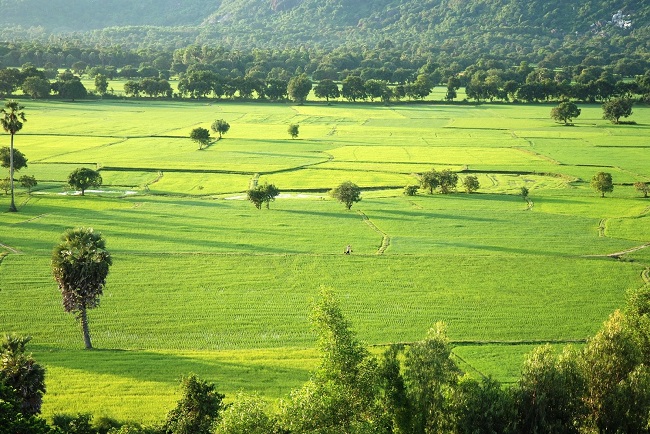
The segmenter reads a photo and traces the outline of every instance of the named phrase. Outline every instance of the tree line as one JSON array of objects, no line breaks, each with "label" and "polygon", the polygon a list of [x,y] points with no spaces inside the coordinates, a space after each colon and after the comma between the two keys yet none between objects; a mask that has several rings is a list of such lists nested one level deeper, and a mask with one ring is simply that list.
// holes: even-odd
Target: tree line
[{"label": "tree line", "polygon": [[[467,98],[476,102],[489,101],[539,102],[573,100],[591,103],[608,101],[614,98],[650,102],[650,70],[636,77],[634,81],[618,79],[610,73],[596,69],[584,69],[576,78],[564,73],[532,68],[523,64],[511,69],[492,69],[488,71],[471,68],[442,82],[437,70],[431,73],[421,73],[411,79],[406,78],[397,82],[373,78],[366,79],[352,73],[339,81],[324,77],[317,82],[305,73],[291,76],[281,72],[276,75],[270,73],[266,78],[258,78],[254,74],[243,76],[227,73],[223,75],[204,65],[197,65],[180,74],[176,93],[167,79],[149,77],[123,82],[124,95],[131,97],[146,96],[152,98],[231,99],[283,101],[290,100],[300,104],[306,101],[312,90],[315,96],[327,101],[343,99],[350,102],[367,101],[397,102],[406,99],[410,101],[423,100],[429,96],[435,86],[446,85],[445,101],[451,102],[457,100],[459,89],[464,86]],[[10,68],[0,69],[0,96],[12,96],[19,90],[32,98],[48,98],[52,95],[71,100],[88,98],[89,91],[82,82],[80,76],[69,70],[61,72],[51,81],[46,72],[31,65],[23,65],[22,69]],[[103,97],[116,97],[114,89],[109,92],[109,77],[103,73],[95,71],[94,80],[95,88],[90,94]]]},{"label": "tree line", "polygon": [[465,373],[459,366],[444,323],[436,323],[421,341],[389,345],[381,354],[370,350],[357,338],[332,289],[324,288],[312,307],[311,319],[322,358],[309,380],[271,408],[257,396],[239,392],[228,405],[216,385],[190,374],[182,380],[182,397],[161,423],[148,426],[106,418],[93,419],[91,414],[57,414],[49,425],[39,415],[45,388],[45,371],[24,348],[30,338],[7,336],[1,346],[0,388],[0,425],[6,433],[55,434],[255,434],[282,433],[341,434],[362,433],[385,434],[447,434],[493,433],[510,434],[554,433],[647,433],[650,420],[650,287],[629,291],[625,308],[614,312],[604,323],[601,329],[580,348],[567,346],[559,350],[547,344],[534,349],[524,360],[519,379],[513,384],[505,385],[490,377]]}]

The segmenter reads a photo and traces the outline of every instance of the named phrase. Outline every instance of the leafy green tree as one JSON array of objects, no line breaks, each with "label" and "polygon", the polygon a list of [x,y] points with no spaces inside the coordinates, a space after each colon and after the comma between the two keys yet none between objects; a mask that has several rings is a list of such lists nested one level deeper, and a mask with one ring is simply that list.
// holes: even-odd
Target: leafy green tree
[{"label": "leafy green tree", "polygon": [[460,434],[491,433],[499,433],[503,434],[511,432],[514,425],[516,416],[512,394],[509,389],[504,389],[500,383],[490,377],[485,377],[478,381],[466,375],[461,378],[451,394],[450,412],[453,416],[454,432]]},{"label": "leafy green tree", "polygon": [[[14,172],[26,167],[28,161],[24,154],[20,151],[14,147],[13,152],[13,162]],[[0,158],[1,166],[5,168],[10,168],[11,162],[11,156],[12,156],[10,147],[2,147],[0,150]]]},{"label": "leafy green tree", "polygon": [[33,77],[27,77],[21,86],[24,93],[34,99],[39,98],[44,98],[50,95],[51,89],[51,85],[49,81],[45,78],[36,77],[32,76]]},{"label": "leafy green tree", "polygon": [[67,183],[73,189],[81,191],[81,196],[85,196],[85,191],[90,187],[101,187],[103,180],[99,172],[88,168],[78,168],[69,174]]},{"label": "leafy green tree", "polygon": [[64,414],[55,414],[52,418],[52,423],[55,428],[55,433],[76,434],[96,434],[96,432],[92,425],[92,421],[93,417],[92,414],[84,413],[85,414],[80,413],[76,415]]},{"label": "leafy green tree", "polygon": [[629,117],[632,113],[632,105],[633,103],[631,99],[617,98],[606,102],[602,104],[603,114],[603,119],[609,120],[616,125],[620,123],[619,119],[622,117]]},{"label": "leafy green tree", "polygon": [[357,340],[341,310],[339,302],[330,289],[325,288],[320,291],[321,299],[313,306],[311,319],[318,336],[318,346],[322,356],[319,367],[310,380],[299,390],[292,392],[289,400],[281,404],[280,422],[283,428],[291,432],[332,433],[343,433],[366,432],[381,433],[377,423],[380,410],[376,405],[378,393],[377,386],[378,382],[376,361]]},{"label": "leafy green tree", "polygon": [[407,196],[414,196],[416,195],[418,190],[419,190],[419,186],[417,185],[408,185],[404,187],[404,189],[403,194]]},{"label": "leafy green tree", "polygon": [[94,232],[92,228],[67,229],[62,236],[61,241],[53,250],[51,265],[54,277],[57,282],[62,295],[64,310],[69,313],[73,313],[81,323],[85,347],[87,349],[92,349],[87,314],[87,310],[99,306],[100,300],[112,261],[111,255],[105,248],[105,241],[99,233]]},{"label": "leafy green tree", "polygon": [[270,202],[275,200],[275,198],[279,193],[279,189],[273,184],[264,183],[263,185],[259,185],[254,188],[249,190],[247,193],[248,200],[252,202],[256,207],[257,209],[261,209],[262,204],[266,204],[268,210],[270,206]]},{"label": "leafy green tree", "polygon": [[445,432],[449,429],[450,420],[446,415],[449,405],[446,397],[451,393],[453,387],[456,383],[460,372],[451,358],[451,346],[446,335],[446,330],[443,323],[438,323],[430,329],[425,339],[410,345],[404,356],[404,377],[408,398],[411,404],[413,432],[418,433],[430,434]]},{"label": "leafy green tree", "polygon": [[247,396],[240,392],[235,398],[233,403],[227,406],[220,416],[214,432],[216,434],[266,434],[274,432],[274,421],[266,414],[265,409],[266,404],[257,396]]},{"label": "leafy green tree", "polygon": [[33,359],[31,354],[26,353],[26,346],[32,337],[21,337],[7,334],[0,348],[0,382],[12,388],[15,392],[21,403],[21,412],[26,415],[34,415],[41,412],[42,398],[46,391],[45,384],[45,369]]},{"label": "leafy green tree", "polygon": [[460,81],[457,77],[453,76],[448,79],[447,86],[447,91],[445,97],[446,101],[453,101],[457,96],[457,91],[460,87],[461,85]]},{"label": "leafy green tree", "polygon": [[201,127],[197,127],[192,130],[190,134],[190,139],[199,145],[199,150],[206,148],[211,144],[211,139],[209,130]]},{"label": "leafy green tree", "polygon": [[440,184],[440,180],[438,172],[434,169],[430,170],[432,171],[422,173],[419,177],[421,187],[424,189],[428,189],[429,194],[433,194],[433,191],[438,188]]},{"label": "leafy green tree", "polygon": [[125,82],[123,87],[124,91],[127,96],[138,97],[142,91],[139,81],[129,80]]},{"label": "leafy green tree", "polygon": [[344,204],[348,210],[351,209],[352,204],[361,200],[361,189],[355,184],[349,181],[346,181],[330,191],[330,196],[336,199],[340,202]]},{"label": "leafy green tree", "polygon": [[471,193],[479,189],[480,185],[479,181],[477,177],[473,175],[467,175],[463,180],[462,184],[464,188],[467,193]]},{"label": "leafy green tree", "polygon": [[312,88],[312,83],[305,73],[300,75],[295,76],[290,79],[288,84],[287,91],[290,98],[295,102],[301,105],[306,101],[308,95]]},{"label": "leafy green tree", "polygon": [[650,374],[647,367],[643,362],[643,351],[636,331],[631,328],[624,315],[617,309],[604,324],[602,329],[588,342],[583,351],[582,360],[583,371],[587,382],[587,392],[585,400],[588,410],[588,420],[600,433],[631,432],[646,432],[650,419]]},{"label": "leafy green tree", "polygon": [[566,125],[581,114],[581,110],[577,107],[575,103],[569,101],[565,101],[560,103],[552,109],[550,115],[554,120],[558,121],[562,121]]},{"label": "leafy green tree", "polygon": [[20,86],[22,79],[21,73],[18,69],[12,68],[2,68],[0,71],[0,96],[4,96],[13,94]]},{"label": "leafy green tree", "polygon": [[641,181],[636,181],[638,182],[635,182],[634,186],[636,190],[643,193],[645,199],[648,197],[648,192],[650,191],[650,187],[649,184]]},{"label": "leafy green tree", "polygon": [[605,193],[613,191],[614,187],[612,176],[610,173],[604,172],[600,172],[593,176],[591,181],[591,185],[593,189],[601,193],[601,197],[605,197]]},{"label": "leafy green tree", "polygon": [[47,424],[45,420],[33,415],[27,415],[22,412],[22,405],[13,388],[0,381],[0,432],[3,434],[52,434],[53,432]]},{"label": "leafy green tree", "polygon": [[321,98],[325,98],[328,103],[330,98],[335,99],[340,97],[340,91],[338,86],[333,80],[329,79],[323,79],[318,83],[314,89],[314,93],[316,97]]},{"label": "leafy green tree", "polygon": [[27,175],[23,175],[18,180],[22,187],[23,187],[28,189],[28,193],[31,193],[32,188],[36,186],[38,183],[35,177],[33,176]]},{"label": "leafy green tree", "polygon": [[219,139],[221,139],[223,134],[225,134],[229,131],[230,127],[229,123],[223,119],[218,119],[213,122],[211,126],[212,131],[218,133],[219,137]]},{"label": "leafy green tree", "polygon": [[[10,100],[5,103],[4,108],[0,109],[0,123],[5,132],[10,133],[9,164],[10,173],[9,178],[10,179],[11,201],[9,211],[12,212],[17,212],[14,200],[14,172],[18,166],[14,160],[17,154],[14,151],[14,137],[16,133],[22,129],[23,124],[26,120],[24,111],[24,107],[14,100]],[[4,156],[3,159],[3,167],[7,167],[4,164]]]},{"label": "leafy green tree", "polygon": [[288,132],[292,138],[293,139],[297,138],[299,134],[299,125],[297,124],[290,124],[288,128]]},{"label": "leafy green tree", "polygon": [[401,359],[404,345],[392,344],[384,353],[380,362],[378,370],[380,389],[379,404],[384,412],[381,418],[387,422],[384,423],[392,428],[392,432],[399,433],[404,433],[411,432],[412,426],[413,410],[407,394],[406,385],[401,370]]},{"label": "leafy green tree", "polygon": [[273,101],[277,101],[285,99],[287,95],[288,80],[279,79],[275,78],[270,78],[266,80],[266,85],[265,94],[269,99]]},{"label": "leafy green tree", "polygon": [[442,194],[447,194],[454,190],[455,190],[456,186],[458,182],[458,175],[454,172],[448,169],[446,169],[439,172],[438,171],[440,189]]},{"label": "leafy green tree", "polygon": [[163,429],[166,434],[212,434],[212,428],[220,413],[224,408],[223,400],[225,396],[217,392],[215,385],[202,380],[195,375],[191,375],[182,379],[182,397],[178,402],[175,408],[168,413]]},{"label": "leafy green tree", "polygon": [[55,88],[58,92],[61,98],[65,99],[69,99],[74,102],[75,100],[82,99],[87,97],[87,91],[85,87],[79,78],[75,76],[75,78],[57,83],[55,83]]},{"label": "leafy green tree", "polygon": [[359,76],[353,75],[348,75],[342,82],[341,96],[349,101],[355,102],[358,100],[365,100],[367,97],[364,80]]},{"label": "leafy green tree", "polygon": [[514,390],[515,404],[518,412],[517,421],[517,432],[579,433],[580,422],[586,414],[586,408],[583,400],[586,390],[586,383],[575,352],[568,347],[561,356],[557,356],[550,345],[545,345],[537,348],[528,356],[524,363],[520,380]]},{"label": "leafy green tree", "polygon": [[365,91],[372,101],[376,98],[381,98],[388,93],[388,83],[383,80],[372,79],[368,79],[364,84]]},{"label": "leafy green tree", "polygon": [[94,83],[96,92],[101,95],[105,95],[107,91],[108,87],[108,79],[106,75],[102,74],[97,74],[94,79]]},{"label": "leafy green tree", "polygon": [[9,178],[9,177],[5,178],[0,179],[0,190],[2,190],[6,193],[4,194],[7,195],[10,193],[11,189],[11,182]]}]

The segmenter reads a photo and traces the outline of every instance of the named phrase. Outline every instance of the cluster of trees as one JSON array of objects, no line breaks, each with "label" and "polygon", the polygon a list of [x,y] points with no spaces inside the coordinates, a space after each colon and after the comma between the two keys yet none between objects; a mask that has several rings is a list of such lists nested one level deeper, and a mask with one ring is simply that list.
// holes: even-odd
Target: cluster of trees
[{"label": "cluster of trees", "polygon": [[[90,425],[91,415],[54,416],[54,429],[34,415],[33,396],[39,402],[45,390],[41,370],[32,378],[12,378],[4,360],[0,376],[0,392],[9,400],[3,401],[0,416],[10,432],[51,433],[171,434],[374,433],[465,434],[483,432],[503,434],[609,432],[647,433],[650,415],[650,287],[629,291],[626,308],[612,314],[598,333],[579,349],[568,346],[559,352],[549,345],[538,347],[525,358],[519,380],[511,385],[504,385],[489,377],[476,378],[462,372],[456,362],[444,323],[437,323],[421,341],[391,345],[381,354],[372,353],[357,339],[332,289],[322,289],[320,299],[313,305],[311,317],[321,355],[320,364],[303,386],[293,391],[272,410],[259,398],[239,393],[228,406],[224,404],[225,396],[217,392],[216,386],[192,375],[183,379],[181,398],[161,424],[144,427],[134,423],[103,422],[104,431]],[[26,382],[33,385],[28,396],[19,394]],[[30,421],[30,431],[20,430],[25,420]],[[31,363],[28,356],[18,363]]]},{"label": "cluster of trees", "polygon": [[[440,171],[433,169],[418,175],[420,185],[410,185],[405,187],[404,194],[411,196],[416,195],[419,188],[428,191],[432,195],[436,189],[443,194],[448,194],[456,190],[459,180],[459,175],[448,168]],[[476,191],[480,188],[480,183],[476,175],[468,175],[463,178],[461,184],[464,190],[468,193],[472,193]]]},{"label": "cluster of trees", "polygon": [[[95,92],[105,95],[108,81],[118,77],[130,79],[124,91],[130,96],[170,96],[169,77],[179,77],[178,97],[253,98],[281,100],[290,95],[289,82],[305,73],[314,83],[324,83],[317,89],[320,97],[329,99],[342,97],[351,101],[370,99],[422,99],[428,95],[434,85],[447,85],[446,100],[457,99],[457,89],[465,87],[468,98],[478,101],[495,100],[540,101],[570,99],[585,101],[604,101],[614,97],[628,98],[650,94],[650,60],[636,55],[603,58],[602,53],[584,58],[565,56],[562,62],[538,63],[536,68],[530,67],[527,60],[502,57],[487,53],[469,58],[432,51],[405,51],[388,42],[378,47],[338,47],[334,49],[302,48],[234,50],[210,45],[187,45],[180,49],[118,50],[104,46],[93,48],[81,43],[61,46],[40,45],[34,42],[0,45],[0,59],[6,55],[5,69],[0,69],[0,95],[12,94],[18,89],[34,97],[44,97],[53,92],[68,98],[71,92],[79,99],[79,83],[69,82],[83,74],[96,79]],[[68,69],[67,75],[59,77],[58,69]],[[332,82],[343,83],[342,89],[332,86]],[[45,82],[55,80],[48,91]]]},{"label": "cluster of trees", "polygon": [[263,185],[258,185],[253,188],[248,190],[247,195],[248,200],[255,205],[256,209],[261,209],[262,205],[265,204],[268,210],[270,206],[270,202],[275,200],[275,199],[280,193],[279,189],[273,184],[264,183]]}]

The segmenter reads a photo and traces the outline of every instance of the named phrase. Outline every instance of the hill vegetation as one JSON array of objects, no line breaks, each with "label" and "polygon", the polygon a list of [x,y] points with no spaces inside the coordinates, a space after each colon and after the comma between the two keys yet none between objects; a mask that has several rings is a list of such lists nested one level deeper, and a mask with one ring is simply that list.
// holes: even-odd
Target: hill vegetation
[{"label": "hill vegetation", "polygon": [[565,57],[577,48],[590,49],[601,56],[615,49],[634,51],[642,47],[648,35],[650,8],[648,4],[632,0],[570,1],[477,0],[468,2],[440,0],[382,0],[374,1],[326,0],[230,0],[216,1],[198,0],[178,2],[174,0],[130,2],[123,0],[111,0],[99,3],[89,0],[24,0],[20,2],[2,0],[0,22],[5,28],[2,32],[3,39],[47,38],[50,33],[63,34],[100,44],[161,45],[171,48],[196,43],[242,48],[273,47],[333,48],[348,45],[384,48],[399,47],[410,52],[419,51],[457,55],[464,53],[489,53],[504,57],[532,54],[542,58],[548,54]]}]

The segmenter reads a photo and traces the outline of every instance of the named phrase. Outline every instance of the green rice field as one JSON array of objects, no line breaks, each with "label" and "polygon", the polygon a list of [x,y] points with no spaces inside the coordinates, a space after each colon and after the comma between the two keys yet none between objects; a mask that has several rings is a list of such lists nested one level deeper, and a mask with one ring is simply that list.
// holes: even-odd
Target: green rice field
[{"label": "green rice field", "polygon": [[[27,120],[14,145],[29,158],[28,166],[16,175],[34,175],[40,184],[29,194],[18,186],[16,200],[20,212],[8,213],[9,197],[0,194],[0,332],[32,335],[31,350],[48,371],[43,414],[90,412],[97,416],[144,422],[161,421],[178,398],[178,378],[192,372],[212,382],[228,397],[239,391],[259,392],[271,405],[307,380],[319,360],[308,318],[311,303],[322,286],[334,288],[359,338],[378,353],[387,343],[418,341],[437,320],[446,322],[459,366],[474,376],[491,375],[505,383],[516,381],[525,355],[540,343],[580,345],[599,328],[608,315],[624,304],[626,290],[644,286],[650,261],[650,202],[631,186],[636,181],[650,182],[650,107],[634,107],[634,125],[613,125],[603,119],[599,105],[585,105],[572,128],[554,123],[549,116],[552,105],[331,104],[312,102],[302,106],[262,103],[117,100],[72,103],[24,101]],[[79,324],[62,309],[61,297],[50,270],[50,254],[65,228],[91,226],[105,237],[114,262],[100,307],[89,312],[94,351],[84,351]],[[417,184],[416,174],[435,168],[477,175],[481,188],[475,193],[402,195],[404,185]],[[67,175],[78,166],[100,169],[104,186],[81,196],[66,188]],[[221,117],[232,125],[224,138],[202,151],[188,138],[191,130]],[[282,193],[267,209],[258,210],[244,198],[253,182],[273,182]],[[326,193],[348,179],[363,188],[362,200],[348,211]],[[599,170],[612,173],[616,188],[603,199],[588,184]],[[300,124],[300,137],[292,140],[287,132],[288,124]],[[531,191],[528,203],[518,194],[523,185]],[[347,244],[352,244],[352,256],[342,255]]]}]

